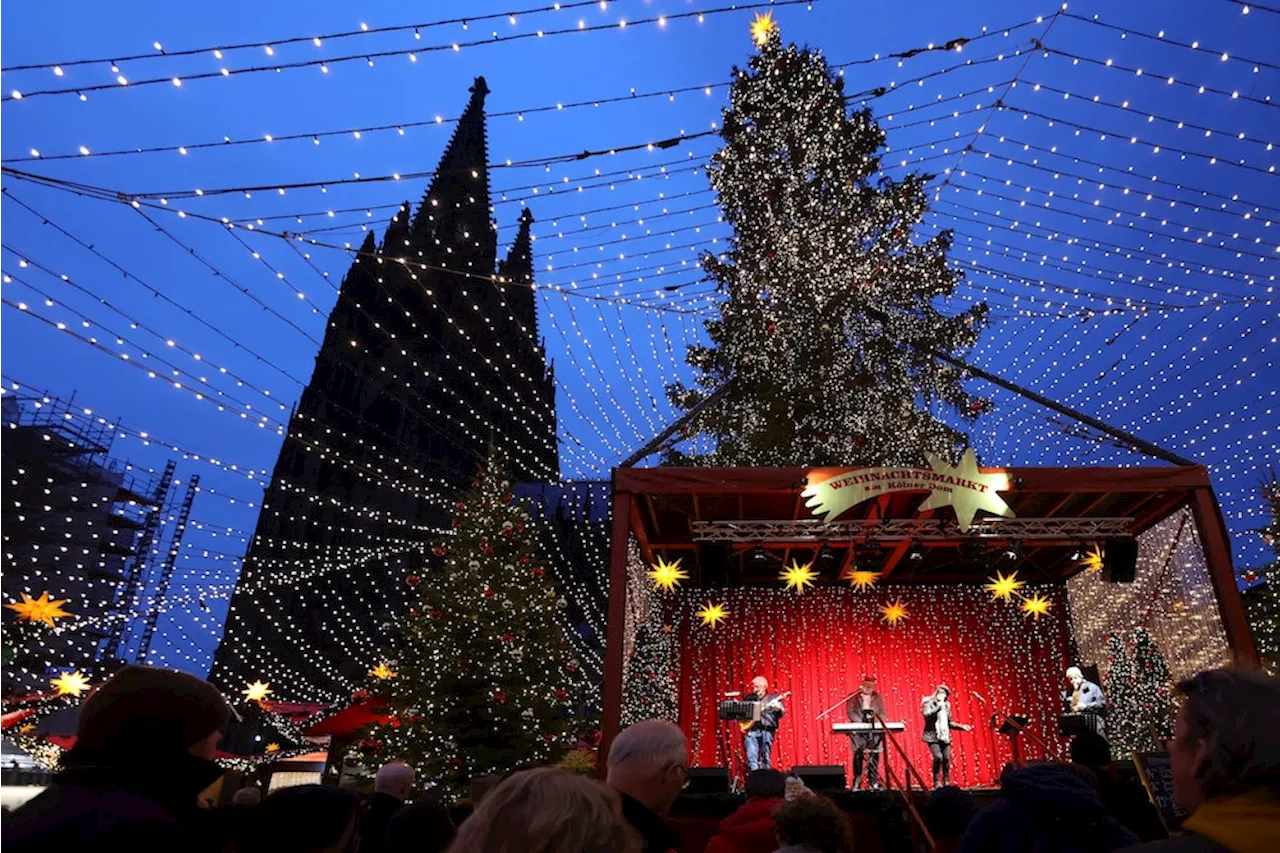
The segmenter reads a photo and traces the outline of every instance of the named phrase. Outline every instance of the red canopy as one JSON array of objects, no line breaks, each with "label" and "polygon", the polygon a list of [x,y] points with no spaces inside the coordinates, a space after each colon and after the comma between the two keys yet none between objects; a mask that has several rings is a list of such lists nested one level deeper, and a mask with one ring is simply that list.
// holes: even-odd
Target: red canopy
[{"label": "red canopy", "polygon": [[385,700],[369,699],[356,702],[306,730],[304,734],[308,736],[352,736],[368,725],[386,723],[390,718],[388,714]]},{"label": "red canopy", "polygon": [[0,718],[0,730],[6,730],[37,712],[33,709],[21,709],[12,712],[4,713]]}]

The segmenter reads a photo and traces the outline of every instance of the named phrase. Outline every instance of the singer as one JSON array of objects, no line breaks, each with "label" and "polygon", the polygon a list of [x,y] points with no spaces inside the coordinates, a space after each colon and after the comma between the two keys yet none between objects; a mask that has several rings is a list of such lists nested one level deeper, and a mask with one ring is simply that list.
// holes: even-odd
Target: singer
[{"label": "singer", "polygon": [[951,730],[970,731],[972,726],[956,722],[951,719],[949,699],[951,690],[946,684],[939,684],[932,694],[922,697],[922,713],[924,717],[924,726],[922,739],[929,747],[932,757],[933,784],[935,788],[950,785],[951,749]]}]

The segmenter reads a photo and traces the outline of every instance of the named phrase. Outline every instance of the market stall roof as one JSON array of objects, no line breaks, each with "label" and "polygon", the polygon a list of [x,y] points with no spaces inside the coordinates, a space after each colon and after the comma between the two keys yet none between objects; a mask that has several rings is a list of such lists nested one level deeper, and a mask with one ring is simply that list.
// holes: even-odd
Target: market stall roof
[{"label": "market stall roof", "polygon": [[1192,501],[1197,489],[1209,489],[1208,475],[1201,465],[1126,468],[972,468],[974,474],[1008,480],[997,501],[1009,507],[1008,518],[980,510],[965,531],[951,507],[926,508],[936,502],[929,491],[901,491],[893,484],[827,521],[815,515],[808,487],[844,476],[912,469],[700,468],[619,469],[615,474],[615,491],[629,493],[629,524],[646,561],[681,558],[692,584],[743,584],[775,582],[781,565],[812,561],[824,580],[835,581],[851,566],[877,571],[896,582],[936,583],[982,581],[1004,553],[1017,563],[1026,579],[1061,580],[1080,570],[1090,544],[1134,537]]},{"label": "market stall roof", "polygon": [[342,737],[354,735],[368,725],[385,723],[390,719],[386,711],[386,702],[377,698],[357,701],[305,730],[304,734],[309,737],[332,736]]}]

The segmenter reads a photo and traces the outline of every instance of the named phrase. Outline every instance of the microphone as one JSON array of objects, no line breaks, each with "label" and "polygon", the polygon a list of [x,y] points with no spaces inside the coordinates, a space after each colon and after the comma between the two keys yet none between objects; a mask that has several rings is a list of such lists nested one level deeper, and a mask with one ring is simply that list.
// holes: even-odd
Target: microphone
[{"label": "microphone", "polygon": [[723,693],[726,698],[738,697],[742,695],[740,691],[731,691]]},{"label": "microphone", "polygon": [[980,694],[975,691],[971,690],[971,694],[980,701],[985,704],[987,704],[987,700]]}]

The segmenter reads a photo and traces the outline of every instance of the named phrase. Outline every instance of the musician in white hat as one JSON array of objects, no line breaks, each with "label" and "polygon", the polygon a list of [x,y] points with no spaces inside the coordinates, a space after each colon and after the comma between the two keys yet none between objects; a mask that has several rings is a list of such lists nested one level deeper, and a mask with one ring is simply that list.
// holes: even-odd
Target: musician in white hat
[{"label": "musician in white hat", "polygon": [[932,771],[934,788],[951,785],[950,775],[951,761],[951,730],[968,731],[972,729],[970,725],[955,722],[951,717],[951,710],[949,701],[950,689],[946,684],[939,684],[933,693],[922,698],[922,711],[924,718],[924,727],[922,739],[929,747],[932,757]]}]

